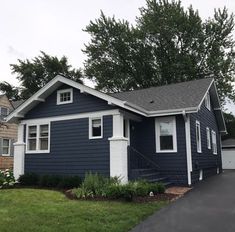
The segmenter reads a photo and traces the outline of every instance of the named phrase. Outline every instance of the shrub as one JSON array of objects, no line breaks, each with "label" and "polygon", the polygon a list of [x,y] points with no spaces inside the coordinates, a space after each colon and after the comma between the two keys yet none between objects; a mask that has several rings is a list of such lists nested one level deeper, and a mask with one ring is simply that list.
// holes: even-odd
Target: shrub
[{"label": "shrub", "polygon": [[33,173],[26,173],[28,174],[21,175],[18,180],[21,185],[28,186],[33,186],[37,185],[39,180],[39,176],[37,174]]},{"label": "shrub", "polygon": [[75,195],[76,197],[82,199],[80,198],[94,197],[94,196],[93,192],[85,188],[84,184],[82,184],[80,188],[73,189],[72,191]]},{"label": "shrub", "polygon": [[3,188],[13,186],[15,183],[15,179],[13,173],[13,172],[8,169],[4,170],[6,171],[0,171],[0,188]]},{"label": "shrub", "polygon": [[62,178],[57,187],[61,189],[68,189],[75,188],[80,186],[82,182],[81,178],[78,176],[65,176],[67,177],[62,177]]},{"label": "shrub", "polygon": [[84,184],[84,188],[93,192],[94,195],[98,195],[100,192],[104,187],[107,182],[104,177],[98,174],[97,173],[93,174],[90,172],[85,174],[85,178],[83,184]]},{"label": "shrub", "polygon": [[157,193],[161,194],[164,193],[165,193],[165,185],[162,183],[158,183],[156,184],[157,186]]}]

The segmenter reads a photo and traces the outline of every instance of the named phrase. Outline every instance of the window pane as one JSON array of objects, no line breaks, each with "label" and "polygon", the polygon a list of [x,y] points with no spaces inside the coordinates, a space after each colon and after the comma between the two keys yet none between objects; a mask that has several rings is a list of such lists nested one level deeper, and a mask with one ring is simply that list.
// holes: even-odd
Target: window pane
[{"label": "window pane", "polygon": [[48,150],[48,138],[41,138],[40,141],[40,150]]},{"label": "window pane", "polygon": [[173,150],[173,136],[171,135],[167,136],[160,136],[160,149],[163,150]]},{"label": "window pane", "polygon": [[30,139],[28,140],[29,144],[29,148],[27,149],[34,151],[32,150],[36,150],[36,139]]},{"label": "window pane", "polygon": [[171,122],[161,122],[160,125],[160,133],[161,137],[163,135],[173,135],[173,123]]},{"label": "window pane", "polygon": [[63,92],[65,93],[60,93],[60,102],[64,102],[72,100],[71,99],[71,92]]},{"label": "window pane", "polygon": [[101,119],[93,119],[92,122],[92,136],[95,137],[101,136]]},{"label": "window pane", "polygon": [[3,147],[3,154],[9,154],[9,147]]},{"label": "window pane", "polygon": [[8,114],[8,109],[5,107],[1,107],[1,115],[3,116],[7,116]]},{"label": "window pane", "polygon": [[37,137],[37,127],[35,126],[29,126],[29,138],[33,138]]},{"label": "window pane", "polygon": [[9,139],[3,139],[3,147],[9,147]]},{"label": "window pane", "polygon": [[48,137],[48,125],[41,125],[40,128],[40,137]]}]

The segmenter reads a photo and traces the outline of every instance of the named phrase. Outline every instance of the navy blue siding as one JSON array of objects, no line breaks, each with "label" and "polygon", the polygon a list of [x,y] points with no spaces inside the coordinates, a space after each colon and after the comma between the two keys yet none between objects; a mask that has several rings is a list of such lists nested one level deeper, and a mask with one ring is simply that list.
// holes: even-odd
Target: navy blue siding
[{"label": "navy blue siding", "polygon": [[[217,167],[222,168],[220,140],[220,132],[219,134],[216,118],[213,110],[209,111],[205,106],[204,101],[198,113],[192,114],[190,115],[191,133],[191,137],[192,159],[193,168],[192,177],[192,183],[196,183],[199,179],[199,172],[202,168],[203,172],[203,178],[206,178],[212,175],[216,174]],[[218,154],[214,156],[212,148],[208,150],[207,146],[206,127],[208,127],[216,132],[217,142],[217,146]],[[200,122],[201,133],[202,149],[202,153],[197,153],[196,134],[196,119]],[[212,144],[212,137],[211,139],[211,146]]]},{"label": "navy blue siding", "polygon": [[[82,93],[80,93],[80,90],[73,88],[73,103],[59,105],[55,104],[57,103],[57,91],[54,91],[51,95],[46,98],[45,102],[40,103],[25,115],[25,119],[32,119],[46,117],[59,116],[64,115],[81,113],[97,111],[114,109],[114,107],[109,105],[108,106],[108,102],[88,94]],[[72,87],[64,85],[58,89],[63,89],[70,88]]]},{"label": "navy blue siding", "polygon": [[[144,118],[142,122],[131,122],[131,146],[133,147],[145,155],[149,156],[153,160],[158,164],[160,172],[164,176],[168,176],[172,182],[179,185],[183,185],[187,184],[187,169],[186,154],[185,131],[185,125],[183,117],[180,115],[176,116],[177,140],[177,153],[156,153],[155,124],[155,118]],[[144,160],[141,168],[144,168]],[[136,153],[136,157],[138,156]]]},{"label": "navy blue siding", "polygon": [[51,139],[50,154],[25,154],[25,172],[27,173],[32,172],[40,174],[74,175],[84,176],[85,172],[91,171],[99,173],[106,176],[109,176],[110,165],[109,150],[109,143],[108,138],[112,136],[112,116],[103,116],[103,138],[90,140],[88,137],[88,127],[89,122],[88,118],[72,120],[53,122],[51,124]]}]

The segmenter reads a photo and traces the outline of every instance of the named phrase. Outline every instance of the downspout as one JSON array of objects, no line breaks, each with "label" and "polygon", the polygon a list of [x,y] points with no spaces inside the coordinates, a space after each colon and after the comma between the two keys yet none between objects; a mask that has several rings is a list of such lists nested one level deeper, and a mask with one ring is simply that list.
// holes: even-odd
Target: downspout
[{"label": "downspout", "polygon": [[190,116],[186,114],[185,110],[183,110],[182,113],[185,123],[185,130],[186,146],[186,151],[187,167],[187,174],[188,184],[190,187],[192,183],[191,180],[192,164],[192,156],[191,145],[191,141],[190,124]]}]

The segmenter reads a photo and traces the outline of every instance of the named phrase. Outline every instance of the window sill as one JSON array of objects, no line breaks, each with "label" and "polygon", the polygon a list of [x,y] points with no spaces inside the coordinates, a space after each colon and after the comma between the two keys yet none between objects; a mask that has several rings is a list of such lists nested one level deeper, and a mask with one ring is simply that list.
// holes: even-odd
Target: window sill
[{"label": "window sill", "polygon": [[58,105],[70,104],[74,102],[72,101],[68,101],[66,102],[57,102],[57,106]]},{"label": "window sill", "polygon": [[177,150],[157,150],[156,153],[177,153]]},{"label": "window sill", "polygon": [[44,153],[47,154],[45,153],[49,154],[51,152],[48,150],[39,150],[35,151],[26,151],[25,154],[39,154]]},{"label": "window sill", "polygon": [[3,157],[10,157],[10,154],[2,154]]},{"label": "window sill", "polygon": [[99,136],[95,137],[89,137],[89,140],[98,139],[102,139],[104,137],[101,136],[97,137]]}]

